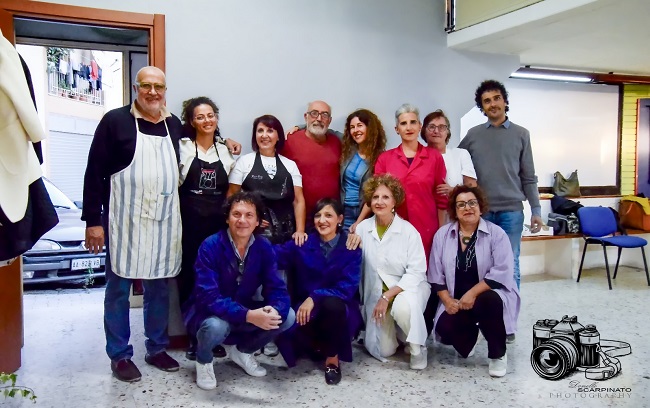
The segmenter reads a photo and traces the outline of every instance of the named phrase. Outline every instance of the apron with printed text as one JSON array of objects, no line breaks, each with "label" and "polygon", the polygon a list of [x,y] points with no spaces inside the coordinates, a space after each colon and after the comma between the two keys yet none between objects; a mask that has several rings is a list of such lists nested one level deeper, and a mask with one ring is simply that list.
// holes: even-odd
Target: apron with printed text
[{"label": "apron with printed text", "polygon": [[133,160],[126,168],[112,175],[110,180],[111,188],[109,210],[109,243],[112,271],[119,276],[132,279],[150,279],[169,278],[177,275],[181,266],[181,236],[182,230],[179,206],[178,185],[179,174],[177,161],[167,125],[164,121],[167,132],[165,137],[147,135],[141,132],[136,118],[136,147]]},{"label": "apron with printed text", "polygon": [[295,231],[295,215],[293,205],[295,195],[293,181],[291,174],[286,168],[277,154],[275,155],[276,160],[277,172],[272,179],[264,168],[261,159],[259,151],[256,155],[253,167],[241,185],[243,191],[250,191],[258,193],[262,199],[266,207],[264,215],[264,219],[269,222],[269,227],[267,227],[262,235],[266,236],[272,243],[277,244],[285,242],[292,239],[292,235]]}]

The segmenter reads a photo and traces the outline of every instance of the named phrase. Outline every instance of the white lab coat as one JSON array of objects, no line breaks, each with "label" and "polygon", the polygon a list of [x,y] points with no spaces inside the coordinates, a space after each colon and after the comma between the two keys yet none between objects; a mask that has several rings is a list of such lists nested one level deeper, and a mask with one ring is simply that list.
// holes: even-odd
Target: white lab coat
[{"label": "white lab coat", "polygon": [[396,215],[391,225],[380,241],[376,229],[375,216],[365,220],[357,226],[356,233],[361,236],[363,253],[362,270],[363,276],[361,285],[363,304],[362,312],[366,326],[366,333],[364,343],[370,354],[381,361],[386,361],[380,354],[380,328],[372,319],[372,312],[382,294],[382,280],[389,289],[397,285],[404,290],[404,294],[407,296],[411,311],[410,323],[411,329],[406,338],[407,342],[424,346],[427,336],[426,326],[423,314],[428,296],[423,292],[430,293],[430,286],[426,279],[426,258],[421,238],[418,232],[410,223]]}]

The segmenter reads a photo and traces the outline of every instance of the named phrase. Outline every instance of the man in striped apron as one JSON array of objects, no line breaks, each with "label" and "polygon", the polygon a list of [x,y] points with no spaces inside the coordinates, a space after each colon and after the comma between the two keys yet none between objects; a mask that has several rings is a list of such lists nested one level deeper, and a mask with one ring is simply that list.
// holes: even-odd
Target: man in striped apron
[{"label": "man in striped apron", "polygon": [[174,145],[180,137],[181,122],[165,108],[166,81],[164,73],[156,67],[145,67],[138,72],[134,89],[138,96],[133,104],[107,112],[98,125],[90,149],[84,184],[84,202],[82,219],[86,221],[86,247],[96,254],[106,244],[106,288],[104,304],[104,324],[107,344],[106,349],[114,376],[123,381],[132,382],[140,380],[141,373],[132,361],[133,347],[129,343],[129,295],[133,279],[142,279],[144,288],[143,310],[146,341],[146,362],[164,371],[177,371],[180,365],[164,351],[169,343],[167,332],[169,308],[168,280],[179,273],[181,262],[181,228],[178,192],[178,168]]}]

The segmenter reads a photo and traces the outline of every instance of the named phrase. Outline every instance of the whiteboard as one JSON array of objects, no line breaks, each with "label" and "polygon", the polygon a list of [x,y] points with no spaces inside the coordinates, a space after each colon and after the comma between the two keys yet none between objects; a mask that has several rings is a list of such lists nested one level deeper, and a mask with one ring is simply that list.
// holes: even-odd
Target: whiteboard
[{"label": "whiteboard", "polygon": [[[612,85],[580,84],[533,80],[510,79],[504,83],[509,94],[509,109],[508,116],[511,121],[530,130],[535,167],[539,182],[538,187],[551,187],[553,183],[553,174],[558,170],[567,177],[572,171],[577,169],[581,186],[616,186],[618,129],[619,119],[619,87]],[[461,119],[461,139],[471,127],[486,122],[487,118],[483,114],[476,106]]]}]

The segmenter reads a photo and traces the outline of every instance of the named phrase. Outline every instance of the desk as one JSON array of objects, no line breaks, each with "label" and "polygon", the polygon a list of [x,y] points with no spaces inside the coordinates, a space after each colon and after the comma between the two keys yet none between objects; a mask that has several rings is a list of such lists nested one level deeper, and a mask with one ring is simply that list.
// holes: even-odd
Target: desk
[{"label": "desk", "polygon": [[[570,234],[557,236],[522,237],[520,260],[520,270],[522,275],[547,274],[569,279],[577,279],[582,253],[584,246],[584,241],[581,234]],[[605,263],[602,248],[596,245],[589,245],[582,269],[599,268],[605,268]],[[640,249],[623,249],[620,265],[643,268],[643,262]],[[630,229],[626,231],[630,235],[638,235],[650,242],[650,232]],[[617,248],[608,248],[607,252],[610,265],[613,269],[616,261]]]}]

